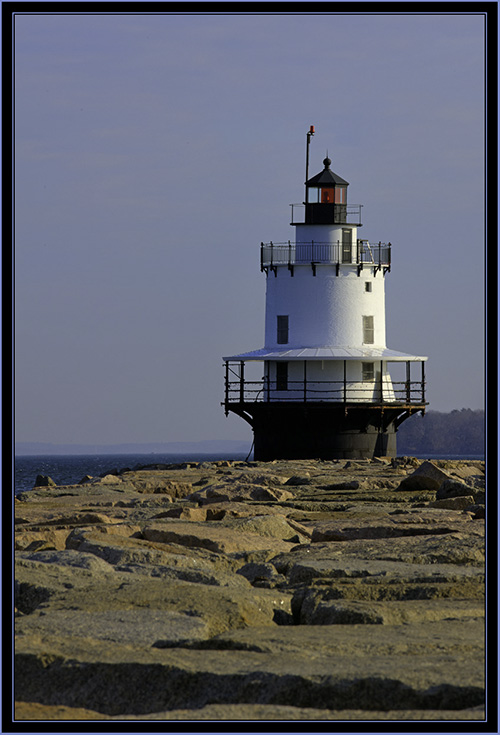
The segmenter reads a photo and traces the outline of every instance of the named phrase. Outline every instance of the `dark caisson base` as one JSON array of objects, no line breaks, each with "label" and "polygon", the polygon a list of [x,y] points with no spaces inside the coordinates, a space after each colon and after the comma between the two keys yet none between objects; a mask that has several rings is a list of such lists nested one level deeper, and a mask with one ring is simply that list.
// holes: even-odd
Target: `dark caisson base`
[{"label": "dark caisson base", "polygon": [[413,413],[425,410],[424,406],[358,404],[264,403],[227,404],[227,409],[241,416],[252,426],[254,434],[254,459],[258,461],[270,461],[274,459],[355,459],[381,456],[396,457],[396,433],[398,425]]}]

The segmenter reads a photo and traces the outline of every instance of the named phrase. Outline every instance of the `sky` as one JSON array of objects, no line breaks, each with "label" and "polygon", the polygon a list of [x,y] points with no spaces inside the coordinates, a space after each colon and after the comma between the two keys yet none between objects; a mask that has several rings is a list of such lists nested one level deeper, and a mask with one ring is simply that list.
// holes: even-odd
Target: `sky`
[{"label": "sky", "polygon": [[264,346],[265,274],[260,273],[260,242],[294,240],[289,205],[304,200],[306,132],[314,124],[308,175],[320,172],[327,149],[334,171],[349,182],[349,203],[363,204],[362,238],[392,243],[392,269],[386,277],[386,327],[388,348],[429,357],[426,369],[428,409],[439,411],[484,408],[484,19],[481,14],[435,14],[193,13],[19,14],[15,20],[15,426],[17,442],[114,444],[231,439],[251,440],[251,428],[241,419],[223,412],[223,357]]}]

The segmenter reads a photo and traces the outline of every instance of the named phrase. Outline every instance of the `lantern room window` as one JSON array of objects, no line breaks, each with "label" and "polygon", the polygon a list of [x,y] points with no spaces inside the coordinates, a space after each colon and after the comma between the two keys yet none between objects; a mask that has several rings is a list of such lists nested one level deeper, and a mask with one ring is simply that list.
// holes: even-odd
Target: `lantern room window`
[{"label": "lantern room window", "polygon": [[308,187],[307,190],[307,199],[308,203],[319,203],[319,195],[320,189],[317,187]]},{"label": "lantern room window", "polygon": [[307,202],[310,204],[316,204],[321,203],[326,204],[330,204],[334,203],[339,204],[345,204],[347,199],[346,194],[346,187],[342,186],[334,186],[330,187],[307,187]]},{"label": "lantern room window", "polygon": [[346,203],[346,187],[337,187],[339,186],[335,187],[335,203],[344,204]]}]

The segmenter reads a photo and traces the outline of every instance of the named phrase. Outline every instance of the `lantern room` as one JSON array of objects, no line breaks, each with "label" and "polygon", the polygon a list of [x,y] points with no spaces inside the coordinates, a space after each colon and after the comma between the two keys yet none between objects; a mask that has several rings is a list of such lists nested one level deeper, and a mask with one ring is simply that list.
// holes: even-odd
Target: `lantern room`
[{"label": "lantern room", "polygon": [[328,157],[323,160],[324,170],[310,179],[306,181],[305,224],[341,224],[347,222],[347,192],[348,182],[330,170],[331,161]]}]

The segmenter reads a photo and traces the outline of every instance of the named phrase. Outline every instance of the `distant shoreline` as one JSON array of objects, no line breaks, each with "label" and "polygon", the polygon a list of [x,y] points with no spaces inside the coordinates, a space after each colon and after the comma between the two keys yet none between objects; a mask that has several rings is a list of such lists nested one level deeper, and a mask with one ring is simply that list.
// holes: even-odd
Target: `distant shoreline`
[{"label": "distant shoreline", "polygon": [[[485,456],[485,410],[460,409],[445,413],[430,410],[423,417],[419,416],[402,424],[397,433],[397,456],[409,456],[431,458],[477,458]],[[252,439],[251,435],[246,439],[213,439],[194,441],[148,442],[134,442],[111,444],[62,444],[47,442],[15,442],[15,456],[75,456],[147,454],[207,455],[214,454],[238,454],[249,455],[252,448]]]},{"label": "distant shoreline", "polygon": [[[105,456],[110,457],[125,457],[133,455],[140,455],[151,458],[172,455],[187,458],[195,456],[209,459],[215,455],[224,456],[228,459],[232,459],[236,456],[248,456],[251,448],[246,444],[238,444],[233,448],[227,448],[219,450],[209,450],[201,451],[197,449],[157,450],[147,450],[119,449],[108,447],[100,448],[96,447],[63,449],[55,446],[49,450],[27,451],[16,449],[14,458],[22,458],[91,457]],[[470,453],[434,452],[422,450],[415,452],[403,448],[397,453],[397,457],[410,456],[420,459],[442,459],[485,460],[485,452],[479,453]]]},{"label": "distant shoreline", "polygon": [[175,442],[164,444],[128,444],[106,445],[86,445],[82,444],[68,445],[62,445],[46,443],[38,443],[20,442],[15,445],[15,456],[72,456],[83,455],[88,456],[97,455],[162,454],[204,454],[225,453],[232,454],[249,453],[251,446],[251,441],[223,440],[209,440],[197,442]]}]

